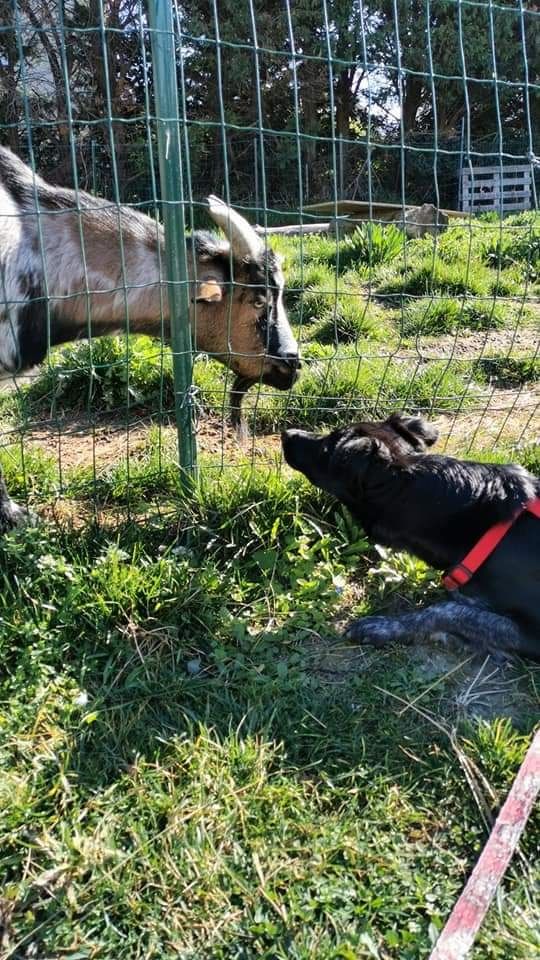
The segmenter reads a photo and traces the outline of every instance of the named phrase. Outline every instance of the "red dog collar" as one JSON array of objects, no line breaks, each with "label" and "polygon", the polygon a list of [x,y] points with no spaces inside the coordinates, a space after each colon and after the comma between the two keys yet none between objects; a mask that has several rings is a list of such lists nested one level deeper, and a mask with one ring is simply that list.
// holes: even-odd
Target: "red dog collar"
[{"label": "red dog collar", "polygon": [[512,518],[507,521],[497,523],[487,530],[463,560],[442,576],[442,583],[447,590],[453,590],[463,586],[468,582],[497,546],[522,513],[527,511],[533,514],[536,518],[540,520],[540,496],[522,505]]}]

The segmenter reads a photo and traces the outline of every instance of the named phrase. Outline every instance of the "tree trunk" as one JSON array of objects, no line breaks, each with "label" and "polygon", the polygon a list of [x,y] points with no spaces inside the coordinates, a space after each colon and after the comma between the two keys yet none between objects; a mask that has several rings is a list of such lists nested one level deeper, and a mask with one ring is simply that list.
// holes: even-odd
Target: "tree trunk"
[{"label": "tree trunk", "polygon": [[354,69],[345,69],[338,75],[335,94],[336,102],[336,135],[338,139],[338,189],[341,196],[344,191],[345,185],[349,180],[349,154],[350,122],[354,112],[354,96],[352,86],[355,74]]},{"label": "tree trunk", "polygon": [[412,132],[415,129],[417,113],[422,102],[424,87],[423,78],[407,74],[404,86],[402,113],[404,129],[405,134]]}]

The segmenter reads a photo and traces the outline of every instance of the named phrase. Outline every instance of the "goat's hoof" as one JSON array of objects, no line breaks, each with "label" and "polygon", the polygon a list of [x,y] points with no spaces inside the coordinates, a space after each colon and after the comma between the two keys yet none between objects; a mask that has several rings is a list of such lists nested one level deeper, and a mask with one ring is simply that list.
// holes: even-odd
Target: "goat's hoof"
[{"label": "goat's hoof", "polygon": [[28,524],[36,523],[37,517],[10,499],[2,501],[0,505],[0,534],[5,533],[18,527],[24,526]]},{"label": "goat's hoof", "polygon": [[246,442],[249,438],[249,434],[246,422],[245,420],[241,420],[236,424],[235,431],[237,440],[241,444]]}]

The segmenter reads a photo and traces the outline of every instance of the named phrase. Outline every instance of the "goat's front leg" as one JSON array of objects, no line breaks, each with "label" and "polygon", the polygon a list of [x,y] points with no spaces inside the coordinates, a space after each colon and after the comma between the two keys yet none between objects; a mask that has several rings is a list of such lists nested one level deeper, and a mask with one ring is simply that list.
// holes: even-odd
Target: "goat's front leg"
[{"label": "goat's front leg", "polygon": [[492,612],[479,605],[448,601],[424,609],[391,617],[383,616],[369,616],[353,621],[344,633],[347,638],[362,643],[383,646],[391,642],[410,644],[438,633],[445,633],[461,639],[479,651],[492,653],[499,651],[518,652],[526,646],[524,637],[513,621],[506,617]]},{"label": "goat's front leg", "polygon": [[251,378],[237,375],[232,386],[230,393],[230,418],[231,424],[240,434],[243,430],[242,403],[245,395],[251,386],[255,384],[258,380]]},{"label": "goat's front leg", "polygon": [[9,496],[5,484],[1,470],[0,471],[0,535],[23,523],[27,522],[29,518],[27,511],[14,502]]}]

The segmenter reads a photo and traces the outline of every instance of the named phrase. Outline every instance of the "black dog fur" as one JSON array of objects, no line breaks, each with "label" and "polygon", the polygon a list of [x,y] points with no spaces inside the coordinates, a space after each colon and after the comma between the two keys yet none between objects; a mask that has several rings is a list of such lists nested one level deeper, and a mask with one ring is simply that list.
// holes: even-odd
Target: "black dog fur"
[{"label": "black dog fur", "polygon": [[[489,527],[512,516],[517,508],[540,494],[540,480],[519,466],[483,464],[425,452],[437,440],[438,432],[421,418],[394,414],[383,422],[363,422],[322,436],[299,430],[286,430],[281,437],[286,462],[346,505],[373,542],[412,553],[442,571],[460,562]],[[540,520],[524,512],[466,586],[452,592],[449,601],[395,617],[371,616],[354,621],[347,630],[348,638],[380,646],[392,640],[410,644],[419,638],[441,632],[459,637],[477,650],[500,656],[500,650],[540,660]]]}]

